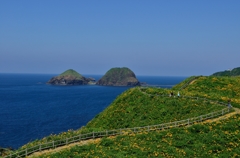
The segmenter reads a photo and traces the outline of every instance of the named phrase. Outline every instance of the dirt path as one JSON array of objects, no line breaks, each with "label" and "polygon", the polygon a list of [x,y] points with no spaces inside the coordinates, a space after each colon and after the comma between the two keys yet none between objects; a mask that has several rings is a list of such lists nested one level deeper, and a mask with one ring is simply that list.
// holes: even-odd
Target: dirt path
[{"label": "dirt path", "polygon": [[205,123],[210,123],[220,121],[228,118],[234,115],[239,114],[240,114],[240,109],[238,108],[233,108],[235,111],[224,115],[217,118],[210,119],[202,122]]},{"label": "dirt path", "polygon": [[[40,156],[44,154],[46,154],[55,153],[65,149],[70,149],[72,147],[77,145],[80,146],[88,144],[95,143],[99,142],[101,139],[102,138],[99,138],[95,139],[91,139],[83,141],[82,141],[75,143],[60,147],[53,149],[45,150],[40,152],[36,152],[26,158],[32,158]],[[234,115],[239,114],[240,114],[240,109],[238,108],[233,108],[235,111],[224,115],[217,118],[207,120],[201,123],[210,123],[226,119]]]},{"label": "dirt path", "polygon": [[75,143],[74,143],[60,147],[58,147],[54,149],[45,150],[40,152],[36,152],[26,157],[28,158],[32,158],[40,156],[44,154],[46,154],[55,153],[65,149],[70,149],[72,147],[77,145],[80,146],[88,144],[93,143],[99,142],[101,139],[102,138],[98,138],[94,139],[91,139],[83,141],[82,141]]}]

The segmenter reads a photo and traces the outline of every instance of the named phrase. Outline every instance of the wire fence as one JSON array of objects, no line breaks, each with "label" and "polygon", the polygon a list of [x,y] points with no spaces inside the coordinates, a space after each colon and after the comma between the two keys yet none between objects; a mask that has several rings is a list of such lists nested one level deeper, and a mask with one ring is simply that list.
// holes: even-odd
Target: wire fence
[{"label": "wire fence", "polygon": [[180,88],[179,90],[181,90],[185,88],[193,81],[200,77],[201,76],[196,76],[194,77],[186,83],[181,87]]},{"label": "wire fence", "polygon": [[[160,130],[168,129],[176,127],[186,126],[201,122],[209,119],[224,115],[230,112],[230,107],[229,109],[228,107],[221,110],[213,112],[203,115],[196,117],[190,118],[183,120],[172,122],[146,126],[141,127],[127,128],[118,129],[102,131],[86,133],[87,134],[82,134],[68,138],[67,138],[60,140],[53,141],[41,144],[28,148],[16,151],[17,152],[12,152],[8,155],[3,158],[12,158],[25,157],[34,153],[37,152],[49,149],[52,149],[66,145],[67,145],[81,141],[90,139],[101,138],[111,136],[123,135],[128,134],[147,132],[153,131]],[[181,96],[181,98],[184,98],[193,99],[206,101],[217,104],[227,106],[227,104],[222,102],[214,101],[205,98],[186,96]],[[150,96],[155,96],[142,91],[141,90],[141,89],[145,89],[144,88],[140,88],[140,91]],[[156,96],[169,97],[169,95],[163,95],[154,95]]]},{"label": "wire fence", "polygon": [[172,122],[155,125],[145,126],[141,127],[127,128],[111,130],[102,131],[98,132],[92,132],[84,134],[80,134],[80,135],[60,140],[53,141],[41,144],[15,152],[10,153],[9,155],[4,157],[4,158],[8,158],[25,157],[32,154],[33,153],[41,151],[48,149],[53,149],[58,147],[85,140],[99,138],[111,136],[123,135],[137,133],[148,132],[152,131],[168,129],[176,127],[186,126],[191,125],[195,123],[197,123],[226,114],[230,112],[230,108],[224,108],[224,109],[196,117],[190,118],[183,120]]}]

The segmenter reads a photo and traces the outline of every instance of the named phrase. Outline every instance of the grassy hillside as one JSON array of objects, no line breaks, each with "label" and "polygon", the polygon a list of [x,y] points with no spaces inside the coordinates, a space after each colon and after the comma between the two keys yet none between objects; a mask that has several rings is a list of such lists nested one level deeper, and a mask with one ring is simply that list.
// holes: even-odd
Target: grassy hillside
[{"label": "grassy hillside", "polygon": [[[185,95],[200,96],[226,102],[230,99],[233,105],[239,108],[240,108],[240,77],[217,77],[213,76],[207,77],[202,76],[200,77],[199,77],[188,85],[188,86],[181,91],[181,93]],[[176,86],[175,89],[176,89],[180,86]]]},{"label": "grassy hillside", "polygon": [[[84,127],[78,130],[64,132],[58,135],[53,135],[46,137],[41,140],[37,140],[22,147],[23,149],[34,145],[75,136],[92,131],[101,131],[105,130],[144,126],[176,121],[202,115],[224,108],[226,106],[220,106],[207,101],[185,98],[181,96],[194,96],[208,98],[211,100],[223,101],[226,103],[228,99],[232,99],[232,104],[236,107],[240,107],[240,77],[206,77],[201,76],[189,78],[172,89],[146,88],[135,87],[130,89],[118,96],[114,102],[101,113],[99,114]],[[62,157],[74,157],[74,155],[80,157],[97,157],[100,153],[104,157],[113,157],[115,154],[119,157],[127,156],[132,157],[173,156],[177,157],[192,156],[202,157],[212,155],[209,157],[220,156],[225,157],[225,155],[230,153],[233,157],[234,152],[239,154],[238,148],[239,140],[239,135],[240,119],[238,115],[228,120],[224,120],[220,122],[211,124],[197,125],[187,128],[180,128],[157,132],[144,133],[136,135],[132,135],[120,136],[112,138],[105,138],[100,141],[93,144],[79,147],[77,146],[63,152],[50,155],[50,157],[59,157],[59,154],[64,155]],[[190,84],[180,91],[181,97],[168,97],[171,90],[176,95],[179,88],[187,83]]]},{"label": "grassy hillside", "polygon": [[128,68],[124,67],[122,68],[112,68],[106,72],[106,74],[95,84],[100,85],[117,86],[135,86],[140,85],[139,81],[137,80],[135,75],[133,71]]},{"label": "grassy hillside", "polygon": [[83,76],[74,70],[72,69],[70,69],[66,71],[59,75],[60,76],[69,76],[76,77],[78,79],[82,79],[83,77]]},{"label": "grassy hillside", "polygon": [[105,138],[92,144],[81,146],[76,146],[66,150],[53,154],[40,156],[40,158],[44,158],[46,157],[50,158],[67,157],[101,157],[105,158],[109,157],[120,157],[118,158],[127,157],[225,157],[240,157],[239,143],[240,145],[240,115],[236,115],[226,120],[219,121],[214,123],[200,124],[194,125],[190,127],[180,128],[174,128],[169,130],[163,131],[158,131],[154,132],[120,136],[109,138]]},{"label": "grassy hillside", "polygon": [[[132,88],[121,95],[106,109],[87,124],[86,128],[98,128],[99,130],[110,129],[114,129],[143,126],[158,124],[172,121],[180,120],[197,116],[221,109],[226,107],[221,106],[217,106],[214,104],[200,100],[181,98],[176,98],[168,96],[169,91],[163,89],[151,88],[140,90],[140,88]],[[162,94],[166,95],[165,98],[157,95]],[[150,96],[146,94],[154,94],[156,95]]]},{"label": "grassy hillside", "polygon": [[214,76],[240,76],[240,67],[236,68],[235,68],[231,70],[228,70],[217,72],[211,75]]}]

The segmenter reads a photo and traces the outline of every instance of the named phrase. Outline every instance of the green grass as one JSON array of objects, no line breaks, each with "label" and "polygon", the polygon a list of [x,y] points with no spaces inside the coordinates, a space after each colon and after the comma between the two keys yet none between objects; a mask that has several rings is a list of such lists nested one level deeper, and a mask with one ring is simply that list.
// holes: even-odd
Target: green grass
[{"label": "green grass", "polygon": [[66,71],[59,75],[60,76],[70,76],[74,77],[78,79],[82,79],[83,77],[83,76],[74,70],[72,69],[70,69]]},{"label": "green grass", "polygon": [[235,68],[231,70],[227,70],[214,73],[212,76],[240,76],[240,67],[236,68]]},{"label": "green grass", "polygon": [[225,107],[214,104],[200,100],[192,99],[168,97],[168,93],[168,91],[166,90],[154,88],[143,89],[146,93],[153,94],[163,94],[167,95],[167,97],[156,96],[149,96],[143,93],[137,88],[132,88],[121,95],[108,107],[87,124],[86,128],[93,128],[101,130],[110,129],[114,129],[134,127],[144,126],[158,124],[180,120],[202,115],[225,108]]},{"label": "green grass", "polygon": [[199,96],[212,99],[226,102],[230,99],[233,106],[240,108],[240,77],[217,77],[211,76],[209,77],[200,77],[193,82],[192,84],[188,85],[185,89],[180,92],[185,95]]},{"label": "green grass", "polygon": [[[204,156],[209,157],[219,156],[225,157],[225,154],[233,155],[236,151],[234,141],[239,143],[239,139],[235,140],[234,134],[239,137],[239,114],[236,118],[232,118],[221,122],[221,125],[217,124],[195,125],[189,128],[172,129],[168,131],[144,133],[140,135],[130,136],[119,136],[114,139],[104,138],[100,143],[79,147],[74,147],[67,151],[61,152],[62,157],[74,157],[74,151],[77,156],[81,153],[80,157],[96,157],[99,152],[106,157],[112,157],[115,153],[119,157],[133,155],[129,157],[151,157],[155,155],[165,157],[169,154],[175,157],[193,156],[200,157]],[[170,90],[155,88],[149,88],[141,89],[138,87],[129,89],[117,97],[112,104],[107,107],[104,111],[99,114],[84,127],[75,131],[70,130],[57,135],[51,135],[40,140],[36,140],[23,146],[23,148],[29,147],[51,141],[64,139],[88,132],[123,128],[144,126],[176,121],[193,117],[219,110],[226,107],[199,100],[169,97],[170,96],[163,97],[158,95],[168,95],[172,90],[176,96],[179,88],[193,78],[189,78]],[[185,95],[206,98],[213,100],[222,101],[226,103],[228,99],[232,99],[232,104],[236,107],[240,107],[240,77],[206,77],[200,76],[184,89],[180,91],[181,96]],[[140,144],[143,150],[137,148],[134,144]],[[53,153],[53,157],[58,157],[59,155]],[[120,144],[117,149],[115,144]],[[228,135],[227,131],[233,134]],[[211,129],[215,126],[216,130]]]},{"label": "green grass", "polygon": [[51,158],[66,157],[101,157],[105,158],[110,157],[120,157],[118,158],[127,157],[197,157],[220,157],[224,158],[229,157],[240,157],[240,138],[240,115],[236,115],[231,118],[213,123],[205,124],[197,124],[189,127],[175,128],[169,130],[163,131],[158,131],[147,133],[136,134],[128,135],[123,135],[111,138],[104,138],[101,140],[91,144],[82,146],[75,146],[69,149],[63,150],[57,153],[46,155],[40,156],[40,158],[44,158],[47,157]]},{"label": "green grass", "polygon": [[125,67],[121,68],[112,68],[106,72],[106,74],[100,79],[107,82],[111,82],[116,83],[114,82],[119,82],[126,79],[126,77],[136,77],[134,73],[128,68]]}]

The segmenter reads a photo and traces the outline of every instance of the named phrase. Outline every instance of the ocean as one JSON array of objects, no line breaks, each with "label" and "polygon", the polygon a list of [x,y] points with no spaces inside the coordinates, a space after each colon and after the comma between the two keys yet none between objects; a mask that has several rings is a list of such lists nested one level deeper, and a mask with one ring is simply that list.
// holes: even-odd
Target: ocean
[{"label": "ocean", "polygon": [[[57,86],[47,85],[46,82],[52,77],[57,75],[55,74],[0,74],[0,147],[9,147],[16,149],[27,143],[37,139],[40,139],[51,134],[57,134],[71,129],[75,130],[85,125],[96,115],[105,109],[119,95],[131,87],[117,87],[92,85],[76,86]],[[176,77],[154,76],[136,76],[140,82],[146,82],[147,84],[165,88],[170,88],[174,85],[183,81],[186,77]],[[101,75],[83,75],[86,77],[92,77],[97,80],[101,78]]]}]

